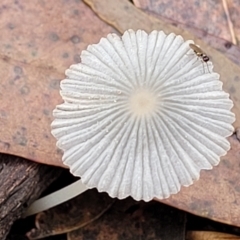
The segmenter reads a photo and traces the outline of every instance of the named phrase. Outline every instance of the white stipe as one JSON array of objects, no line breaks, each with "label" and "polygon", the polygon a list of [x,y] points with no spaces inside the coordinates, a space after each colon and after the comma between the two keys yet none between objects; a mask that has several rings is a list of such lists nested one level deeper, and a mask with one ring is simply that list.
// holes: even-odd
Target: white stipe
[{"label": "white stipe", "polygon": [[87,190],[87,187],[83,184],[81,180],[79,180],[63,188],[37,200],[31,204],[24,214],[23,217],[25,217],[30,216],[49,209],[67,201],[79,195]]}]

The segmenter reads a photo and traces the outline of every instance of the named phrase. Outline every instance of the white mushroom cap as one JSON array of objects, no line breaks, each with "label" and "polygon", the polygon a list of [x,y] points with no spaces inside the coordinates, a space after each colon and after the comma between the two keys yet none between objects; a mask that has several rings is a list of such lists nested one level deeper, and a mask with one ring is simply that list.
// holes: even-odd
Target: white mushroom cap
[{"label": "white mushroom cap", "polygon": [[57,140],[57,146],[64,151],[63,161],[74,175],[79,176],[89,189],[95,187],[101,192],[106,192],[112,197],[125,198],[131,195],[134,199],[149,201],[155,197],[161,199],[179,191],[181,186],[188,186],[198,179],[201,169],[210,169],[219,163],[220,159],[229,150],[230,145],[226,138],[232,134],[234,130],[232,124],[235,120],[234,114],[230,111],[233,105],[228,94],[222,90],[222,84],[217,73],[212,72],[212,62],[204,63],[197,57],[189,46],[192,41],[184,42],[183,38],[172,33],[168,35],[161,31],[154,31],[149,34],[140,30],[136,32],[128,29],[121,38],[115,34],[109,34],[106,38],[102,38],[98,44],[90,45],[81,55],[81,63],[73,65],[66,72],[67,78],[61,81],[61,93],[64,103],[56,107],[54,114],[55,119],[52,124],[52,132]]}]

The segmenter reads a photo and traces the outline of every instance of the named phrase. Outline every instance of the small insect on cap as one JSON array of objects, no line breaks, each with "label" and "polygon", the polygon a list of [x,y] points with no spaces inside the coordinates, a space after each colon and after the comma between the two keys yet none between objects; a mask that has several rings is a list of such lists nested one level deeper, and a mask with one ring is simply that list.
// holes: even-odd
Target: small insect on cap
[{"label": "small insect on cap", "polygon": [[204,62],[205,62],[209,61],[209,57],[203,54],[202,58]]},{"label": "small insect on cap", "polygon": [[104,191],[113,197],[124,198],[131,196],[137,200],[149,201],[155,197],[161,199],[169,197],[172,193],[177,193],[182,185],[188,186],[198,179],[201,169],[210,169],[219,163],[220,157],[226,154],[230,147],[227,137],[231,135],[233,131],[234,114],[230,111],[233,105],[228,94],[222,90],[222,84],[217,73],[212,72],[212,65],[208,74],[203,73],[201,61],[195,63],[196,57],[189,55],[191,41],[184,41],[182,37],[172,33],[167,35],[162,31],[154,31],[149,34],[141,30],[136,31],[128,30],[121,37],[115,34],[109,34],[106,38],[102,38],[98,44],[91,45],[81,53],[81,63],[72,65],[66,72],[67,78],[61,81],[61,93],[64,103],[56,107],[54,111],[54,120],[52,124],[52,134],[57,138],[57,146],[64,151],[63,161],[74,175],[80,176],[84,184],[89,188],[96,187],[100,192]]}]

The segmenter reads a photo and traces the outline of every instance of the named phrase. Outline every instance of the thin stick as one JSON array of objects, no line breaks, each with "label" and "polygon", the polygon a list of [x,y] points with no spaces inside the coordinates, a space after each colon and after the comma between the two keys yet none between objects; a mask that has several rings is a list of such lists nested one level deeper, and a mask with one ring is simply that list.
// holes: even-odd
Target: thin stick
[{"label": "thin stick", "polygon": [[237,45],[237,42],[236,37],[234,31],[233,23],[232,23],[228,9],[227,2],[227,0],[222,0],[223,7],[226,15],[229,28],[232,40],[232,43],[236,45]]}]

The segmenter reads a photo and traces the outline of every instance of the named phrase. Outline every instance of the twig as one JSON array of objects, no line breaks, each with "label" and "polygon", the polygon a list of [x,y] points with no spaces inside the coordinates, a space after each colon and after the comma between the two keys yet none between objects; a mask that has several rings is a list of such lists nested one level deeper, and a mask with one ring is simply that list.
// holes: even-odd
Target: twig
[{"label": "twig", "polygon": [[227,0],[222,0],[223,7],[226,15],[229,28],[232,40],[232,43],[236,45],[237,45],[237,42],[236,37],[234,31],[233,23],[232,23],[228,9],[227,2]]}]

